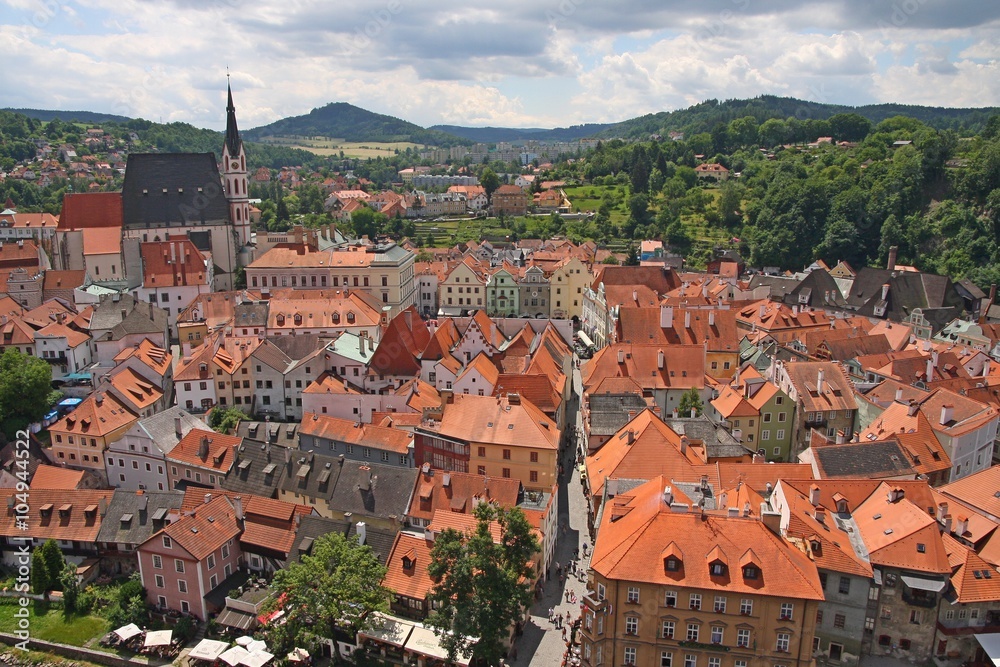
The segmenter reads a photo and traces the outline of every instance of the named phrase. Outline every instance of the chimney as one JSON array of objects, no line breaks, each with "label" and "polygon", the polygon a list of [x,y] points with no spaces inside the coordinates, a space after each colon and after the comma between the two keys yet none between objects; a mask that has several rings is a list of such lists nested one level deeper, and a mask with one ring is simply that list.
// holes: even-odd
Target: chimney
[{"label": "chimney", "polygon": [[824,371],[821,369],[817,371],[817,392],[822,395],[824,388]]},{"label": "chimney", "polygon": [[814,517],[817,522],[821,523],[825,523],[826,513],[825,509],[817,506],[814,510]]},{"label": "chimney", "polygon": [[940,520],[942,518],[949,513],[948,512],[949,507],[947,502],[939,502],[937,506],[937,515]]},{"label": "chimney", "polygon": [[964,515],[959,515],[956,522],[954,526],[954,533],[960,537],[964,535],[967,530],[968,526],[968,517]]},{"label": "chimney", "polygon": [[894,400],[897,402],[902,402],[903,398],[903,391],[902,387],[897,387]]},{"label": "chimney", "polygon": [[762,318],[761,319],[765,316],[766,310],[766,304],[761,304],[759,308],[759,318]]},{"label": "chimney", "polygon": [[366,522],[358,522],[356,525],[356,535],[359,545],[366,545]]},{"label": "chimney", "polygon": [[[728,500],[728,496],[727,492],[723,491],[719,496],[717,504],[717,509],[723,509],[727,508]],[[731,517],[735,509],[735,515],[738,515],[738,508],[734,507],[728,507]]]},{"label": "chimney", "polygon": [[982,377],[989,377],[991,368],[991,363],[988,358],[984,363],[982,373]]},{"label": "chimney", "polygon": [[674,311],[673,306],[666,305],[660,307],[660,324],[661,328],[673,328],[673,319]]},{"label": "chimney", "polygon": [[689,310],[685,310],[685,329],[690,329],[691,327],[691,311]]},{"label": "chimney", "polygon": [[894,245],[890,247],[888,255],[887,270],[892,271],[894,270],[896,265],[897,259],[898,247]]},{"label": "chimney", "polygon": [[993,283],[990,288],[989,296],[989,300],[986,309],[988,310],[989,305],[994,305],[996,300],[997,284]]},{"label": "chimney", "polygon": [[211,501],[213,497],[211,493],[208,493],[204,494],[204,504],[208,505]]},{"label": "chimney", "polygon": [[700,482],[700,491],[707,491],[709,486],[708,481],[708,475],[702,475]]},{"label": "chimney", "polygon": [[148,505],[148,495],[147,497],[141,489],[137,493],[137,508],[140,512],[146,510]]},{"label": "chimney", "polygon": [[926,374],[925,382],[929,382],[933,381],[934,371],[935,366],[933,358],[928,358],[926,364],[926,369],[925,376]]},{"label": "chimney", "polygon": [[103,403],[104,397],[102,393],[99,393],[95,394],[95,402],[97,406],[101,406]]},{"label": "chimney", "polygon": [[694,419],[695,418],[697,417],[697,408],[691,408],[690,414],[690,418]]},{"label": "chimney", "polygon": [[450,472],[445,472],[442,477],[442,487],[446,488],[450,486],[451,480]]},{"label": "chimney", "polygon": [[174,417],[175,434],[179,440],[182,436],[182,422],[181,417],[178,415]]},{"label": "chimney", "polygon": [[359,486],[360,490],[366,491],[370,489],[370,484],[371,480],[370,469],[368,466],[361,466],[360,469]]},{"label": "chimney", "polygon": [[682,454],[686,454],[689,443],[689,438],[685,435],[680,436],[680,450]]},{"label": "chimney", "polygon": [[291,448],[287,447],[285,447],[284,449],[283,447],[285,454],[285,461],[286,465],[290,463],[291,461],[292,451],[291,453]]},{"label": "chimney", "polygon": [[908,416],[912,417],[916,415],[919,410],[919,403],[914,400],[910,400],[908,407]]},{"label": "chimney", "polygon": [[708,323],[710,327],[714,327],[715,325],[715,312],[714,310],[710,310],[708,314]]},{"label": "chimney", "polygon": [[838,429],[836,433],[836,444],[845,444],[846,440],[846,432],[842,429]]},{"label": "chimney", "polygon": [[507,395],[508,405],[516,406],[521,404],[520,396],[519,393],[511,393]]},{"label": "chimney", "polygon": [[243,505],[241,496],[235,496],[232,501],[234,508],[236,519],[242,521],[244,517]]},{"label": "chimney", "polygon": [[665,486],[663,492],[663,498],[664,502],[668,507],[672,504],[674,497],[671,486]]},{"label": "chimney", "polygon": [[751,509],[751,505],[748,501],[744,503],[744,504],[742,512],[743,517],[747,517],[750,516]]},{"label": "chimney", "polygon": [[940,417],[940,425],[945,426],[949,424],[953,420],[954,406],[951,404],[942,405]]},{"label": "chimney", "polygon": [[122,320],[126,319],[128,312],[126,308],[121,308],[120,310],[121,318]]},{"label": "chimney", "polygon": [[617,360],[618,364],[623,364],[625,359],[625,353],[623,348],[619,348],[617,352]]},{"label": "chimney", "polygon": [[799,313],[799,307],[797,304],[792,306],[792,313],[793,317],[797,317]]},{"label": "chimney", "polygon": [[881,299],[886,301],[890,287],[888,283],[882,284]]},{"label": "chimney", "polygon": [[626,434],[627,439],[627,443],[628,445],[632,445],[634,443],[635,439],[635,433],[633,429],[629,429]]},{"label": "chimney", "polygon": [[198,456],[202,459],[206,459],[208,455],[208,449],[210,438],[206,435],[201,437],[199,445],[199,449]]},{"label": "chimney", "polygon": [[760,516],[763,523],[771,532],[780,537],[781,537],[780,526],[781,518],[781,514],[768,509],[768,505],[765,501],[760,504]]},{"label": "chimney", "polygon": [[633,290],[632,295],[632,300],[636,302],[638,301],[638,297],[637,290]]},{"label": "chimney", "polygon": [[820,487],[814,484],[810,486],[809,493],[809,502],[814,506],[818,506],[820,503]]},{"label": "chimney", "polygon": [[665,357],[664,353],[662,349],[659,349],[657,355],[657,367],[659,370],[663,370],[665,366]]},{"label": "chimney", "polygon": [[945,533],[951,533],[953,524],[953,518],[951,514],[946,514],[941,517]]}]

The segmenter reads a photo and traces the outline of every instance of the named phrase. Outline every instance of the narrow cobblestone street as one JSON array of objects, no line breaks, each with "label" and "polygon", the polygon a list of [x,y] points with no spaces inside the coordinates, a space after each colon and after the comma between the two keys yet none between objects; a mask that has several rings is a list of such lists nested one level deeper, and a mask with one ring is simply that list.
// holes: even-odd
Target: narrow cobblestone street
[{"label": "narrow cobblestone street", "polygon": [[[583,545],[587,544],[589,554],[593,544],[589,533],[587,511],[576,453],[568,448],[561,455],[564,472],[560,479],[558,502],[560,533],[555,552],[555,560],[550,569],[550,579],[544,584],[544,593],[531,609],[529,621],[517,643],[517,658],[508,662],[516,666],[549,667],[561,665],[571,631],[571,623],[579,617],[581,601],[586,589],[587,571],[590,559],[583,556]],[[580,371],[574,368],[573,380],[574,392],[568,411],[568,423],[582,433],[582,420],[579,407],[582,391]],[[561,615],[566,634],[565,640],[562,630],[549,620],[549,609],[556,615]],[[563,583],[557,574],[556,563],[570,570]],[[576,602],[567,601],[567,591],[575,595]],[[573,571],[575,551],[578,555],[575,575]],[[579,439],[573,439],[576,447],[580,446]],[[567,612],[571,617],[567,623]]]}]

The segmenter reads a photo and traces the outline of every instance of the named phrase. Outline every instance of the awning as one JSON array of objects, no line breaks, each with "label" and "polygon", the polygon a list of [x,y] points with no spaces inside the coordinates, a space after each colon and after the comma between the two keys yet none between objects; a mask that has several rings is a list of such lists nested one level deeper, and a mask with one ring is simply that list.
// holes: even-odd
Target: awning
[{"label": "awning", "polygon": [[213,662],[228,648],[229,643],[210,639],[203,639],[200,643],[193,648],[188,655],[188,659],[195,659]]},{"label": "awning", "polygon": [[416,624],[375,611],[375,619],[370,628],[359,633],[359,637],[366,637],[402,648],[405,644]]},{"label": "awning", "polygon": [[[438,637],[429,629],[419,625],[414,627],[412,632],[405,645],[405,650],[440,660],[448,660],[448,652],[441,645]],[[453,664],[465,667],[469,664],[469,659],[458,654]]]},{"label": "awning", "polygon": [[589,337],[583,330],[576,333],[580,341],[585,345],[589,347],[593,347],[594,345],[593,341]]},{"label": "awning", "polygon": [[126,641],[140,634],[141,630],[136,624],[132,623],[115,630],[114,632],[122,641]]},{"label": "awning", "polygon": [[233,646],[218,657],[218,658],[232,667],[236,667],[246,658],[250,655],[245,649],[239,646]]},{"label": "awning", "polygon": [[144,648],[163,646],[169,646],[172,639],[172,630],[160,630],[158,631],[151,631],[147,632],[144,642]]},{"label": "awning", "polygon": [[902,581],[910,588],[916,590],[921,590],[933,592],[941,592],[947,585],[946,581],[933,580],[910,576],[901,576]]},{"label": "awning", "polygon": [[975,637],[986,654],[992,661],[995,666],[1000,667],[1000,633],[992,634],[976,634]]},{"label": "awning", "polygon": [[248,630],[256,619],[255,614],[240,611],[230,608],[226,608],[221,612],[217,618],[217,622],[222,625],[240,630]]}]

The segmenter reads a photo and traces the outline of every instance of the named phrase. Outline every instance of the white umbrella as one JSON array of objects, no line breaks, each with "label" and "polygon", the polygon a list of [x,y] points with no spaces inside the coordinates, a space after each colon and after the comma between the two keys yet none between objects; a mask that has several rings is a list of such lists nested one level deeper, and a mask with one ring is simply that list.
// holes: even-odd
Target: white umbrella
[{"label": "white umbrella", "polygon": [[172,637],[172,630],[160,630],[147,632],[144,643],[144,648],[170,645]]},{"label": "white umbrella", "polygon": [[123,641],[127,641],[141,633],[141,629],[133,622],[114,631],[115,634]]},{"label": "white umbrella", "polygon": [[243,647],[235,646],[222,653],[218,658],[232,667],[236,667],[244,661],[250,655]]},{"label": "white umbrella", "polygon": [[309,653],[304,649],[300,648],[296,648],[286,656],[286,660],[293,662],[302,662],[306,661],[309,657]]},{"label": "white umbrella", "polygon": [[270,661],[274,656],[266,651],[262,650],[250,652],[247,657],[241,660],[241,664],[247,667],[262,667]]},{"label": "white umbrella", "polygon": [[210,639],[203,639],[200,643],[193,648],[188,655],[189,658],[194,659],[203,660],[211,662],[216,660],[228,648],[228,643]]},{"label": "white umbrella", "polygon": [[242,647],[246,647],[254,641],[253,637],[244,635],[236,639],[236,644]]},{"label": "white umbrella", "polygon": [[267,651],[267,646],[265,642],[260,640],[251,641],[245,648],[248,652],[253,653],[257,651]]}]

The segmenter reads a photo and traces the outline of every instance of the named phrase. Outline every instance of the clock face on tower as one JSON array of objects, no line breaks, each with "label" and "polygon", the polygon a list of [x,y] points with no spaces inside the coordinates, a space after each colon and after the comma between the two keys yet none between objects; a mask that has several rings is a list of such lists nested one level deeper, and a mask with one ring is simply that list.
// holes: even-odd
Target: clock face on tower
[{"label": "clock face on tower", "polygon": [[231,167],[234,169],[238,169],[239,167],[239,163],[238,161],[235,161],[231,162]]}]

